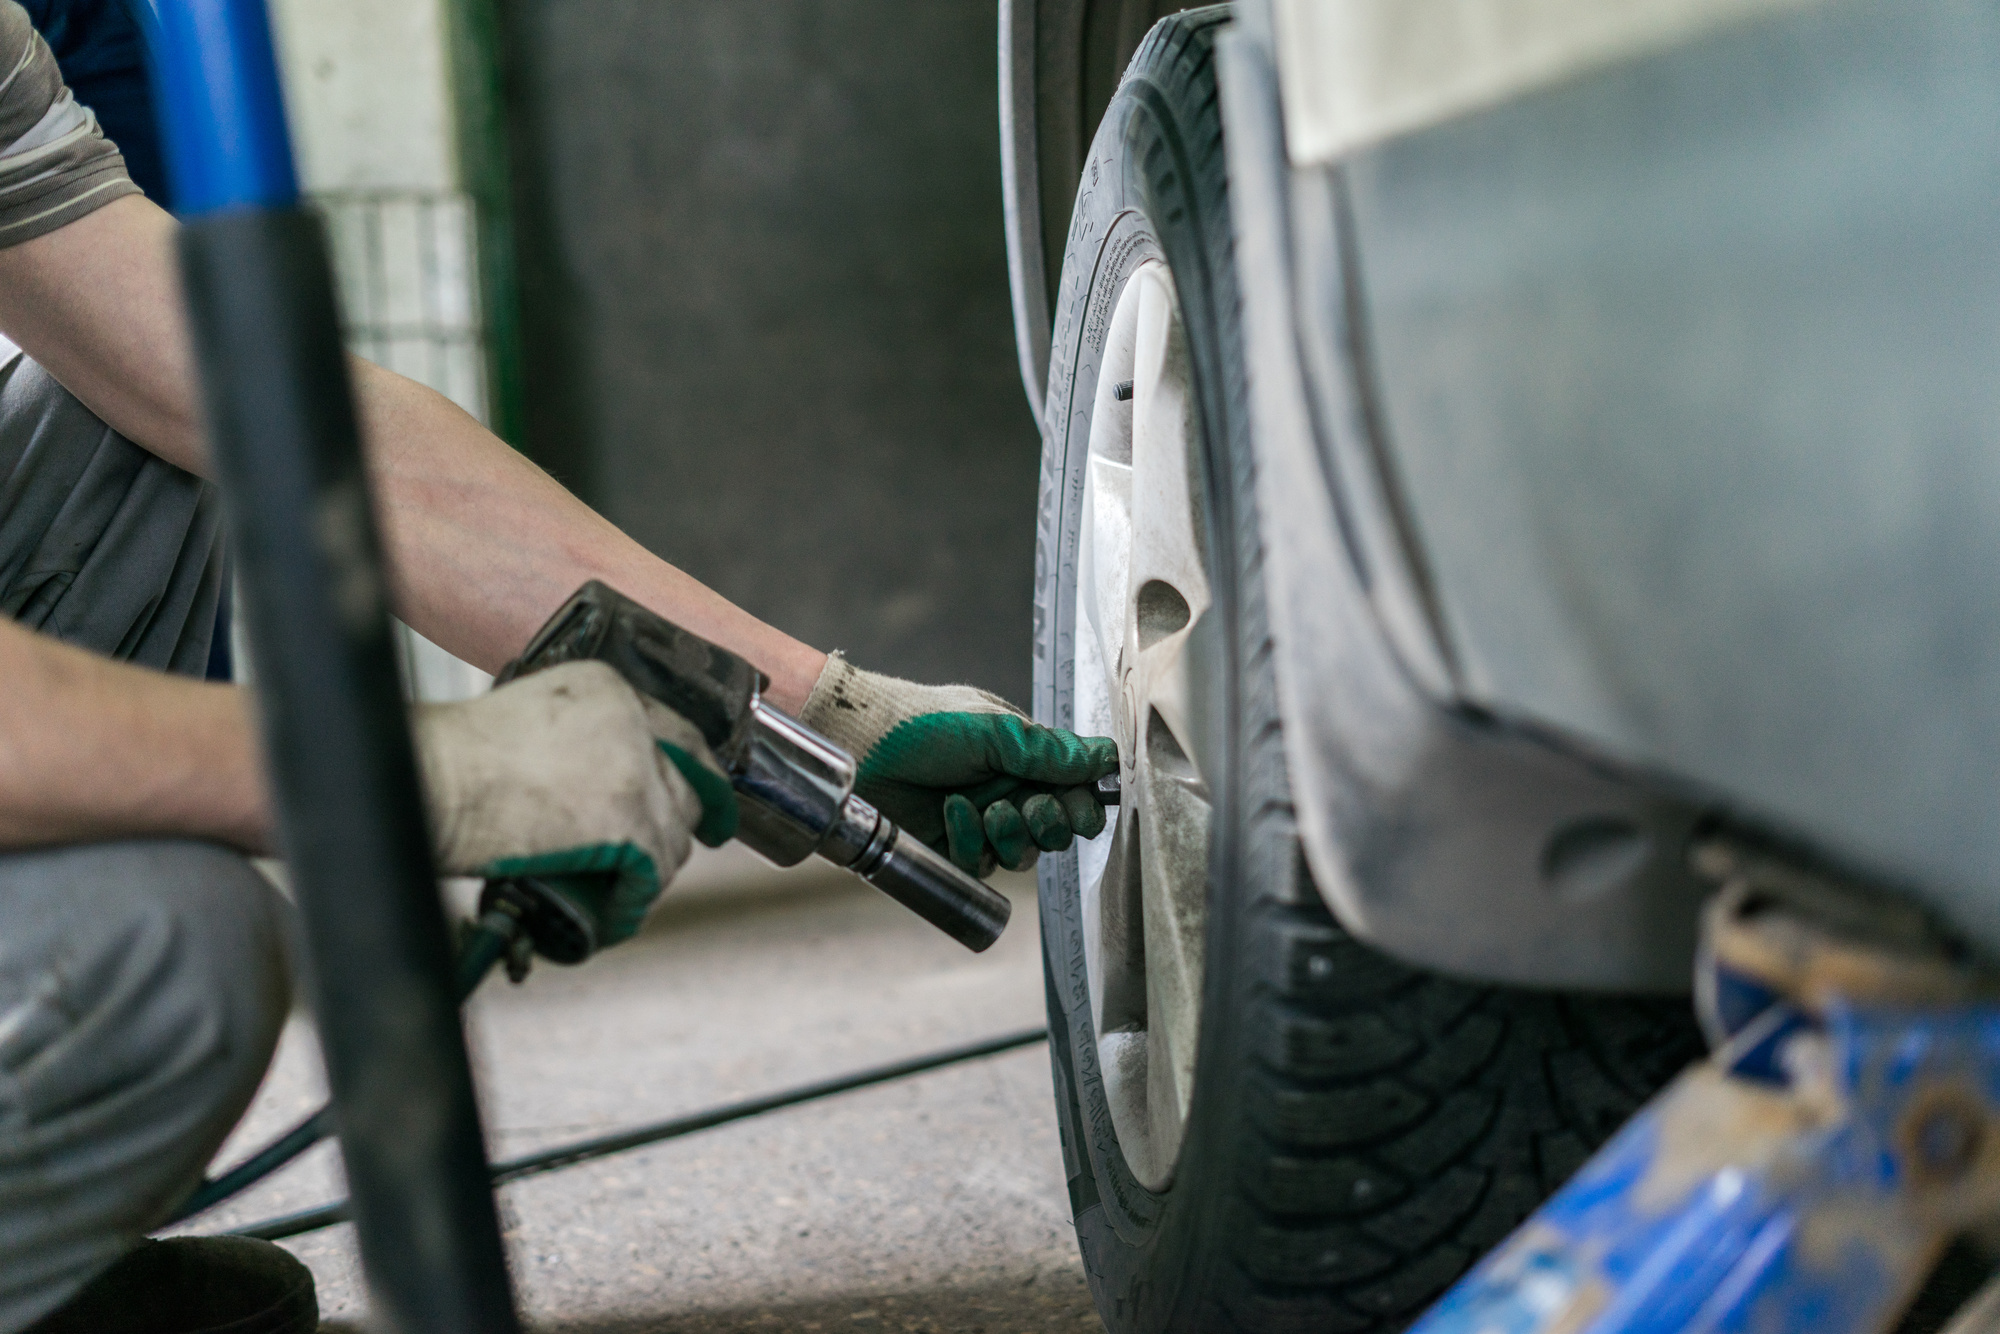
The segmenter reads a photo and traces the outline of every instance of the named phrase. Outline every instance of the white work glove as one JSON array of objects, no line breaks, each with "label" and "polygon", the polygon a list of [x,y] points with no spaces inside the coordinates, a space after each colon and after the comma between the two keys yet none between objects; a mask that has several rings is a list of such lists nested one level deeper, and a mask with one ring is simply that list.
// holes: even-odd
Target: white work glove
[{"label": "white work glove", "polygon": [[968,685],[929,686],[862,670],[832,653],[799,718],[846,750],[859,762],[855,791],[896,823],[971,874],[984,876],[997,864],[1018,871],[1034,865],[1040,851],[1064,851],[1076,836],[1095,837],[1107,825],[1104,809],[1090,785],[1119,767],[1115,743],[1033,723],[1005,699]]},{"label": "white work glove", "polygon": [[601,662],[581,660],[542,670],[463,703],[417,705],[412,719],[416,748],[426,783],[439,868],[447,873],[488,877],[533,876],[594,888],[583,895],[598,905],[600,938],[609,945],[633,935],[651,905],[689,856],[692,836],[717,844],[733,833],[736,815],[733,792],[696,728],[675,712],[634,690],[615,669]]}]

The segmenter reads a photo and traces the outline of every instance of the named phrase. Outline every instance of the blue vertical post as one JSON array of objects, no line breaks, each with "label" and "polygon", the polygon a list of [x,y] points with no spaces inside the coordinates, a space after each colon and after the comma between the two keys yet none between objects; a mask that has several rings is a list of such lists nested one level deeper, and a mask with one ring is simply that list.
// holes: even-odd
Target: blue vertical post
[{"label": "blue vertical post", "polygon": [[384,573],[322,228],[301,205],[264,0],[175,0],[155,7],[151,34],[167,150],[183,227],[181,260],[213,451],[243,582],[267,754],[281,816],[283,842],[307,927],[310,984],[378,1328],[402,1334],[511,1334],[517,1327],[452,981],[449,945],[393,652]]}]

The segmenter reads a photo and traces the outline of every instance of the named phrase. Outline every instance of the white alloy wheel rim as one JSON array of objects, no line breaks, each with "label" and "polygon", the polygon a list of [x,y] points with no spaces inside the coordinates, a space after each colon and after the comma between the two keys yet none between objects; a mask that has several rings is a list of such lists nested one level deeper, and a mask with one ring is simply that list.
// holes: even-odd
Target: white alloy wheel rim
[{"label": "white alloy wheel rim", "polygon": [[1209,592],[1195,403],[1184,331],[1172,277],[1165,265],[1152,260],[1134,272],[1118,302],[1107,336],[1093,414],[1082,501],[1076,601],[1075,721],[1079,732],[1117,738],[1124,798],[1103,835],[1078,844],[1083,933],[1092,1017],[1110,1115],[1128,1166],[1142,1185],[1157,1192],[1170,1185],[1190,1105],[1202,986],[1211,795],[1203,776],[1199,680],[1207,660]]}]

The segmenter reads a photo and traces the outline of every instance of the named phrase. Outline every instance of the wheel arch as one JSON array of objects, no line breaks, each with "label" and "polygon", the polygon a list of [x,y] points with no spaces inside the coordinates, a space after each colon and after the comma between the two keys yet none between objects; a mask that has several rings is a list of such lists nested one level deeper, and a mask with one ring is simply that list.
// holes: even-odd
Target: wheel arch
[{"label": "wheel arch", "polygon": [[1196,6],[1169,0],[999,0],[999,106],[1005,227],[1017,349],[1025,393],[1039,422],[1047,384],[1052,316],[1064,245],[1080,178],[1096,129],[1139,45],[1158,18]]},{"label": "wheel arch", "polygon": [[[1450,974],[1517,985],[1650,992],[1686,990],[1699,904],[1708,890],[1687,867],[1687,846],[1712,813],[1701,797],[1601,759],[1562,738],[1469,709],[1458,700],[1448,643],[1427,603],[1422,555],[1410,537],[1384,444],[1369,420],[1365,310],[1354,293],[1342,224],[1339,165],[1294,167],[1288,158],[1269,0],[1238,0],[1235,30],[1219,39],[1218,64],[1251,386],[1250,406],[1281,712],[1301,838],[1319,891],[1346,930],[1405,961]],[[1623,846],[1638,850],[1613,875],[1598,872]]]}]

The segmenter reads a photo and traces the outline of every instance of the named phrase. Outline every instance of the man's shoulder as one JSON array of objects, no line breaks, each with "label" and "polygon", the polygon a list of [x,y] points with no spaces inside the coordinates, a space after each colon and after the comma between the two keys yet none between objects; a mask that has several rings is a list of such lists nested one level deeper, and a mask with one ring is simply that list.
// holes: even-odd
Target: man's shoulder
[{"label": "man's shoulder", "polygon": [[17,0],[0,0],[0,71],[0,78],[13,79],[24,65],[32,64],[32,48],[39,44],[37,30],[29,13]]},{"label": "man's shoulder", "polygon": [[39,36],[27,11],[15,0],[0,0],[0,155],[4,153],[41,121],[62,91],[62,80],[53,57]]}]

